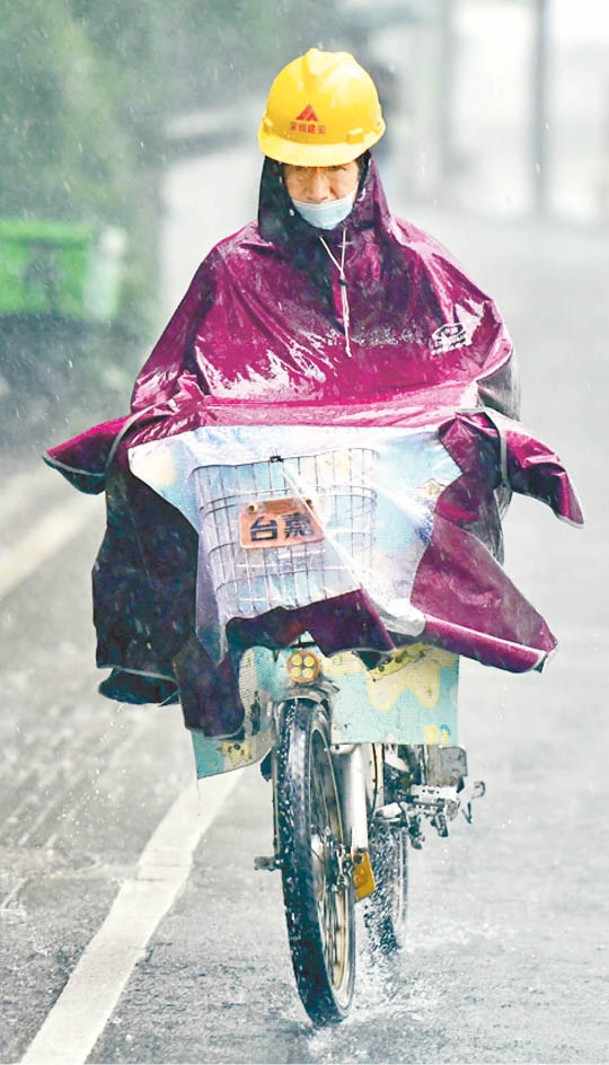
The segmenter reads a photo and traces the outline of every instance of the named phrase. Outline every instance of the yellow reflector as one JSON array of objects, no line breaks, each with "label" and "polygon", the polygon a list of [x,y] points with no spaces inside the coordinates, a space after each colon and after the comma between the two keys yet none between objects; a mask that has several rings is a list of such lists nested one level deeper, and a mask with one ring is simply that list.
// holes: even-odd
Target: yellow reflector
[{"label": "yellow reflector", "polygon": [[354,857],[354,885],[356,897],[358,901],[370,895],[375,891],[376,884],[368,851],[360,851]]}]

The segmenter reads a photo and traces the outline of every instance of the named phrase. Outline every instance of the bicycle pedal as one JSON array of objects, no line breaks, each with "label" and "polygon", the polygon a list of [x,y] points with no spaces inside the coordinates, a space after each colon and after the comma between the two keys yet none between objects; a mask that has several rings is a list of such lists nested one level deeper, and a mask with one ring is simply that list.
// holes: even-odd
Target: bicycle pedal
[{"label": "bicycle pedal", "polygon": [[269,856],[256,856],[254,859],[254,866],[255,870],[259,870],[274,871],[281,868],[281,859],[275,855]]},{"label": "bicycle pedal", "polygon": [[449,834],[448,822],[446,817],[441,811],[431,819],[431,823],[440,838],[447,838]]},{"label": "bicycle pedal", "polygon": [[356,900],[358,901],[371,895],[375,889],[376,884],[372,867],[368,851],[357,851],[353,858],[353,875]]},{"label": "bicycle pedal", "polygon": [[389,824],[398,824],[404,822],[404,814],[402,808],[398,802],[390,802],[379,808],[375,812],[375,818],[379,821]]}]

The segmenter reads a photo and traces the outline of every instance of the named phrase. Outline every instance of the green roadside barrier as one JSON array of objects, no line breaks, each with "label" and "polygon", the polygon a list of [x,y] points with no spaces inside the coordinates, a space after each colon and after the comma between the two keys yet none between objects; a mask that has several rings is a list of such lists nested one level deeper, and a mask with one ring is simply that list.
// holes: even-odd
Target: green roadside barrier
[{"label": "green roadside barrier", "polygon": [[97,321],[114,320],[118,311],[122,274],[122,266],[126,240],[124,232],[116,227],[99,228],[91,225],[32,219],[0,219],[0,316],[17,315],[48,315],[60,318]]}]

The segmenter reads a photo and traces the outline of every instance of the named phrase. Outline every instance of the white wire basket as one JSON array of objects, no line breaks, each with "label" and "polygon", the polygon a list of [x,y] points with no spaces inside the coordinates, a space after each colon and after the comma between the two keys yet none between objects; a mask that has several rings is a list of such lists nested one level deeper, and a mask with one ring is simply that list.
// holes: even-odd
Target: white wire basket
[{"label": "white wire basket", "polygon": [[346,448],[313,455],[284,458],[274,455],[270,460],[231,466],[205,466],[195,470],[203,554],[222,620],[255,616],[277,607],[292,609],[345,593],[364,585],[372,574],[376,497],[373,486],[377,452],[364,448]]}]

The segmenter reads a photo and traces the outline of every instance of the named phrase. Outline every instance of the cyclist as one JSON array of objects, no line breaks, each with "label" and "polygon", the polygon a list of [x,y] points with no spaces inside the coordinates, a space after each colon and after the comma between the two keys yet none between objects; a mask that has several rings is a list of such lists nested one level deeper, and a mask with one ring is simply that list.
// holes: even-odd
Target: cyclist
[{"label": "cyclist", "polygon": [[163,702],[175,694],[175,662],[194,632],[195,532],[177,512],[128,473],[119,445],[153,422],[155,438],[201,423],[208,403],[252,402],[263,421],[270,404],[387,409],[393,404],[438,410],[486,403],[513,417],[519,412],[512,346],[495,306],[441,246],[416,227],[391,215],[371,152],[386,127],[373,80],[350,54],[312,49],[286,66],[272,84],[258,138],[264,157],[257,219],[218,244],[201,264],[186,294],[136,380],[130,417],[98,428],[50,452],[47,460],[86,491],[108,491],[108,529],[93,573],[99,664],[113,669],[99,691],[112,698],[134,702]]}]

